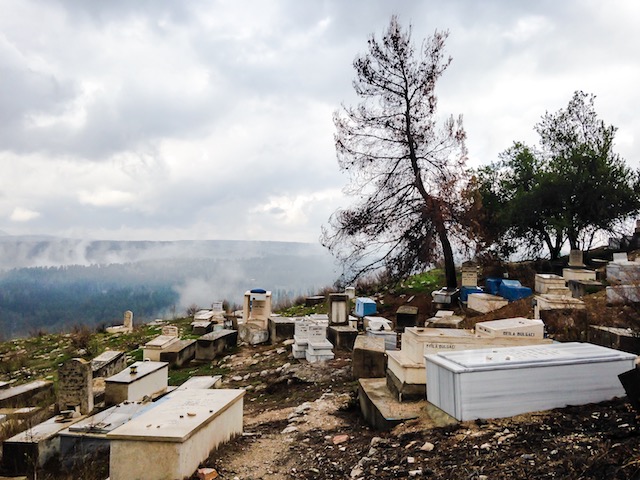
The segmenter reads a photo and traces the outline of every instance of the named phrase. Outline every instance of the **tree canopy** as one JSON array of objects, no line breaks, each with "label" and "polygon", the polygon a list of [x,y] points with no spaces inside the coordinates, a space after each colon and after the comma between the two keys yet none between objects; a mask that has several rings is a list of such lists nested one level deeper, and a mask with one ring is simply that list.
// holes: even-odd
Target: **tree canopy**
[{"label": "tree canopy", "polygon": [[437,31],[416,49],[411,40],[411,27],[404,31],[395,15],[380,40],[372,34],[368,41],[368,51],[354,60],[355,78],[352,84],[361,101],[356,107],[344,106],[334,114],[336,151],[340,169],[350,175],[350,185],[344,190],[356,199],[352,206],[334,212],[327,227],[323,228],[322,241],[343,264],[350,280],[383,266],[392,277],[401,277],[418,271],[437,259],[444,257],[447,285],[456,286],[455,268],[451,243],[449,236],[456,233],[457,218],[463,205],[456,194],[465,175],[464,166],[466,160],[465,135],[461,117],[455,119],[451,116],[438,123],[436,116],[437,99],[434,87],[452,60],[443,53],[448,33]]},{"label": "tree canopy", "polygon": [[587,249],[591,247],[597,234],[603,232],[616,233],[624,221],[640,211],[640,173],[629,168],[621,157],[613,151],[616,128],[599,119],[594,106],[595,96],[576,90],[566,109],[553,113],[546,113],[535,127],[540,139],[536,148],[518,142],[501,154],[499,161],[478,171],[478,182],[484,217],[485,234],[491,243],[498,246],[504,254],[520,249],[529,254],[539,254],[546,249],[552,259],[557,258],[566,242],[573,249]]}]

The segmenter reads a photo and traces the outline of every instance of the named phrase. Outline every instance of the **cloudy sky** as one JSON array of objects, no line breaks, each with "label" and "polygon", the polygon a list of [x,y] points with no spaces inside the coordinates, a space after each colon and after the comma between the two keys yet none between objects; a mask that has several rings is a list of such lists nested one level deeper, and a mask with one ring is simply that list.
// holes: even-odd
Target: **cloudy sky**
[{"label": "cloudy sky", "polygon": [[335,209],[350,202],[341,195],[348,178],[339,172],[334,152],[332,113],[341,103],[356,104],[352,86],[354,56],[365,51],[368,34],[380,35],[393,13],[412,26],[416,42],[439,29],[450,30],[447,50],[454,60],[437,87],[440,114],[462,114],[468,134],[469,164],[475,166],[495,160],[515,139],[535,143],[534,125],[545,112],[565,107],[575,89],[597,95],[596,108],[603,120],[618,126],[617,150],[634,168],[640,165],[640,131],[640,3],[636,0],[520,0],[411,0],[259,0],[162,1],[0,0],[0,230],[8,234],[43,234],[78,238],[131,240],[240,239],[317,242],[321,226]]}]

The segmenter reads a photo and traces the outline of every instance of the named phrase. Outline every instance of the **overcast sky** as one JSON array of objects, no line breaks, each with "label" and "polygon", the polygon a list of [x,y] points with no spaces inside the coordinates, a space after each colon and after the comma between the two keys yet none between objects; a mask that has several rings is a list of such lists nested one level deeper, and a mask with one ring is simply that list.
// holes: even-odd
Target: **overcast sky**
[{"label": "overcast sky", "polygon": [[472,167],[492,161],[515,140],[536,141],[533,126],[545,112],[565,107],[575,89],[595,94],[599,117],[619,128],[615,149],[635,168],[640,158],[640,4],[637,0],[439,1],[328,0],[126,1],[0,0],[0,230],[8,234],[43,234],[78,238],[129,240],[239,239],[317,242],[321,227],[337,207],[349,205],[341,192],[348,179],[338,169],[333,142],[332,112],[343,104],[356,104],[352,86],[354,56],[365,51],[368,34],[380,35],[395,12],[403,25],[412,24],[416,43],[437,29],[451,31],[446,50],[454,60],[437,87],[440,114],[462,114],[468,135],[469,163]]}]

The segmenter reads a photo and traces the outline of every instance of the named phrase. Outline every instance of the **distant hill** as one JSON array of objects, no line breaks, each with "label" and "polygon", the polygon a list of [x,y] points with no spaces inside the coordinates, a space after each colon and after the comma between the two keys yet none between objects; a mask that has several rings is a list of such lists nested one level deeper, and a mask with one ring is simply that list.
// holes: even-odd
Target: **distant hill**
[{"label": "distant hill", "polygon": [[273,291],[274,301],[309,294],[332,284],[339,275],[329,254],[319,245],[287,242],[233,241],[186,241],[166,242],[86,241],[74,239],[2,236],[0,240],[0,335],[7,339],[42,330],[53,332],[66,330],[77,324],[98,325],[120,323],[124,310],[133,310],[136,321],[147,321],[157,317],[170,317],[182,313],[191,305],[206,307],[214,301],[225,300],[240,305],[245,290],[258,287]]}]

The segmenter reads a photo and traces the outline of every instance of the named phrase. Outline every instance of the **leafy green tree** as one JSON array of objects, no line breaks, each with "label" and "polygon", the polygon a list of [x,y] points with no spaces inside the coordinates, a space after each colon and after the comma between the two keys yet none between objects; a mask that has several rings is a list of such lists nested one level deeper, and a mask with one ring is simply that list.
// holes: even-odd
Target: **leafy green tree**
[{"label": "leafy green tree", "polygon": [[336,150],[340,169],[350,174],[350,183],[345,191],[356,198],[356,203],[350,207],[336,211],[323,231],[321,241],[340,260],[352,279],[384,266],[393,279],[419,271],[438,258],[444,257],[447,286],[456,287],[455,267],[450,236],[455,231],[463,202],[458,198],[466,161],[465,134],[461,118],[448,117],[440,127],[435,118],[437,102],[434,86],[452,60],[444,55],[444,46],[448,33],[436,31],[417,51],[411,40],[411,28],[403,30],[395,15],[379,41],[373,34],[368,40],[368,52],[354,59],[356,77],[353,86],[361,101],[356,108],[345,106],[334,114]]},{"label": "leafy green tree", "polygon": [[519,249],[529,254],[539,254],[546,248],[551,258],[556,260],[567,241],[572,249],[590,249],[598,233],[617,233],[626,219],[640,211],[640,172],[630,169],[619,155],[613,151],[616,128],[598,119],[594,106],[595,97],[577,90],[566,108],[554,113],[546,113],[535,127],[540,139],[537,149],[518,142],[501,154],[499,161],[476,172],[485,219],[483,236],[499,248],[501,253],[511,253]]}]

